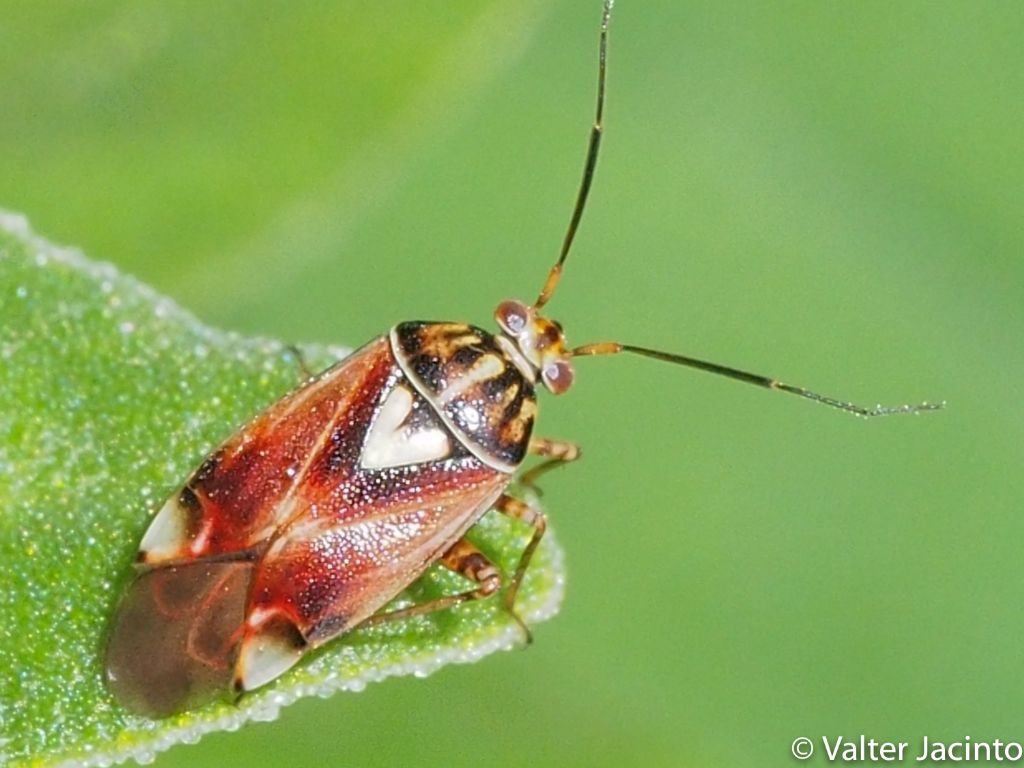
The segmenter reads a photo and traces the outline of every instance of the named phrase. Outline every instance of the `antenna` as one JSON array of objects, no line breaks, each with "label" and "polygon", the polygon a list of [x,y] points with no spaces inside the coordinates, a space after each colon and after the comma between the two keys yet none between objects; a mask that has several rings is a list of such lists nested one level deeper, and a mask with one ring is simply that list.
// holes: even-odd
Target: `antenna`
[{"label": "antenna", "polygon": [[[764,388],[781,391],[865,418],[880,416],[942,410],[945,402],[866,407],[783,382],[775,378],[681,355],[617,342],[601,342],[584,345],[571,350],[561,352],[562,358],[617,354],[626,352],[704,371]],[[605,97],[608,30],[613,0],[604,0],[600,32],[596,113],[590,134],[583,174],[576,201],[558,259],[550,270],[542,289],[529,313],[533,317],[551,299],[557,288],[587,201],[596,166],[603,130],[603,113]]]},{"label": "antenna", "polygon": [[788,384],[777,379],[686,356],[615,342],[602,342],[584,345],[571,350],[571,357],[605,355],[627,352],[679,365],[701,370],[754,385],[791,394],[866,418],[870,417],[942,410],[946,402],[911,405],[866,407],[813,392],[804,388]]},{"label": "antenna", "polygon": [[583,174],[575,205],[557,262],[551,269],[540,293],[534,305],[534,309],[539,309],[547,303],[555,292],[561,277],[563,267],[570,250],[584,210],[592,182],[598,156],[603,129],[603,112],[605,93],[607,45],[609,23],[614,0],[605,0],[600,30],[597,100],[595,119],[591,129]]}]

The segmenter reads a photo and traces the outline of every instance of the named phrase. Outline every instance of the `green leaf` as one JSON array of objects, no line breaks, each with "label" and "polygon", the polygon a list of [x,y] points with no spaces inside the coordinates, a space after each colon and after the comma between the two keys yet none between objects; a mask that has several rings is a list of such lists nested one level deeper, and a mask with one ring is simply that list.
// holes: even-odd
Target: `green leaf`
[{"label": "green leaf", "polygon": [[[102,661],[105,634],[120,593],[132,577],[130,565],[141,536],[154,512],[203,456],[250,417],[292,388],[301,376],[294,356],[281,342],[247,338],[206,327],[169,300],[107,265],[93,263],[74,250],[58,248],[33,234],[22,216],[0,213],[0,537],[0,763],[17,765],[108,764],[133,757],[142,761],[178,742],[193,742],[206,732],[235,728],[246,721],[273,719],[279,708],[303,696],[360,690],[367,682],[401,674],[426,675],[446,663],[471,661],[495,650],[522,645],[522,634],[496,599],[352,633],[318,651],[272,685],[243,697],[238,704],[217,703],[155,723],[122,710],[104,687]],[[562,589],[561,551],[549,535],[538,553],[517,604],[527,622],[539,622],[557,611]],[[474,540],[509,573],[528,532],[492,513],[473,530]],[[458,578],[436,569],[408,589],[399,602],[421,601],[463,587]],[[327,365],[343,351],[313,347],[303,352],[313,365]]]}]

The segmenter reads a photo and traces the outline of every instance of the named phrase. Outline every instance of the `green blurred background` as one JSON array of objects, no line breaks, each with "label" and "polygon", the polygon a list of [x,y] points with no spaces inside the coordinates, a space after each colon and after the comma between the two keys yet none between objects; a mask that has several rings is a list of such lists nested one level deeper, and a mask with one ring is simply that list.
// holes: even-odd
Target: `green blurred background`
[{"label": "green blurred background", "polygon": [[[1022,332],[1024,328],[1023,7],[1017,2],[695,3],[620,1],[613,24],[606,140],[590,205],[562,289],[551,306],[574,343],[615,338],[714,359],[867,403],[947,399],[945,414],[866,422],[789,398],[640,359],[582,360],[573,393],[543,402],[540,433],[580,441],[586,460],[547,478],[545,502],[570,563],[563,614],[538,628],[531,649],[288,708],[275,723],[210,737],[159,757],[156,766],[789,765],[792,739],[822,737],[867,735],[919,743],[920,737],[1024,740],[1024,640]],[[578,180],[593,103],[599,2],[442,2],[438,3],[0,3],[0,206],[25,212],[39,233],[134,273],[214,325],[291,340],[358,344],[403,319],[462,319],[486,324],[500,298],[533,298],[559,245]]]}]

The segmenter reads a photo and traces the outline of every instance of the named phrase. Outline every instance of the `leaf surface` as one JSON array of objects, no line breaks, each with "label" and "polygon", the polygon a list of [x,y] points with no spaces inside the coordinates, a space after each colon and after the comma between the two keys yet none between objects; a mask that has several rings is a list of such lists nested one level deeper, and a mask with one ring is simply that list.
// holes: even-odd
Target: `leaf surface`
[{"label": "leaf surface", "polygon": [[[17,765],[108,764],[134,757],[142,762],[176,743],[196,741],[205,732],[236,728],[246,721],[273,719],[279,708],[303,696],[361,689],[368,682],[399,674],[425,675],[450,662],[470,662],[492,651],[521,645],[521,632],[495,599],[356,632],[321,648],[280,679],[234,703],[220,702],[155,723],[122,710],[104,686],[102,660],[106,632],[120,594],[133,575],[130,566],[141,536],[156,510],[205,455],[247,420],[300,382],[299,364],[286,344],[210,329],[167,298],[109,266],[92,262],[75,250],[56,247],[33,233],[24,217],[0,211],[0,527],[0,763]],[[516,603],[527,622],[538,622],[556,612],[562,592],[561,550],[548,534]],[[529,532],[491,513],[474,528],[473,540],[509,574]],[[459,578],[434,568],[396,601],[405,605],[463,588]],[[302,351],[313,367],[324,367],[345,353],[342,349],[309,348]]]}]

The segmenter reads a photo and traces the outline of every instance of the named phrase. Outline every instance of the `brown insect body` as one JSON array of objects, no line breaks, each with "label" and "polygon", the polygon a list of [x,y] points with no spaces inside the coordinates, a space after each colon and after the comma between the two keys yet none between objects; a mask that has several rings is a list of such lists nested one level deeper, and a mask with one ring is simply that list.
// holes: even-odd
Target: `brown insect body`
[{"label": "brown insect body", "polygon": [[159,512],[143,539],[138,558],[141,573],[123,599],[108,647],[108,676],[115,695],[137,712],[158,717],[189,708],[233,686],[239,691],[254,689],[283,673],[306,651],[348,631],[376,613],[451,548],[500,496],[526,453],[536,407],[533,385],[490,333],[466,325],[442,323],[403,323],[276,403],[216,450]]},{"label": "brown insect body", "polygon": [[[521,476],[522,485],[533,485],[540,473],[580,457],[573,443],[531,437],[536,411],[535,383],[556,395],[568,391],[575,378],[571,358],[628,352],[779,391],[864,417],[938,410],[942,404],[865,407],[785,383],[774,378],[686,356],[615,342],[599,342],[568,349],[560,325],[539,313],[555,293],[587,199],[602,136],[607,36],[612,0],[605,0],[600,35],[597,108],[577,200],[559,256],[533,304],[507,300],[496,308],[497,335],[462,323],[403,322],[272,406],[214,452],[158,513],[140,543],[139,576],[130,586],[116,616],[107,651],[108,680],[115,695],[129,708],[155,718],[186,709],[232,687],[238,693],[263,685],[286,671],[307,651],[366,622],[415,615],[496,594],[502,575],[463,535],[490,508],[533,527],[504,595],[505,606],[529,634],[514,610],[517,591],[547,524],[542,512],[504,491],[528,453],[547,459]],[[435,561],[473,581],[477,588],[380,616],[379,611]]]}]

